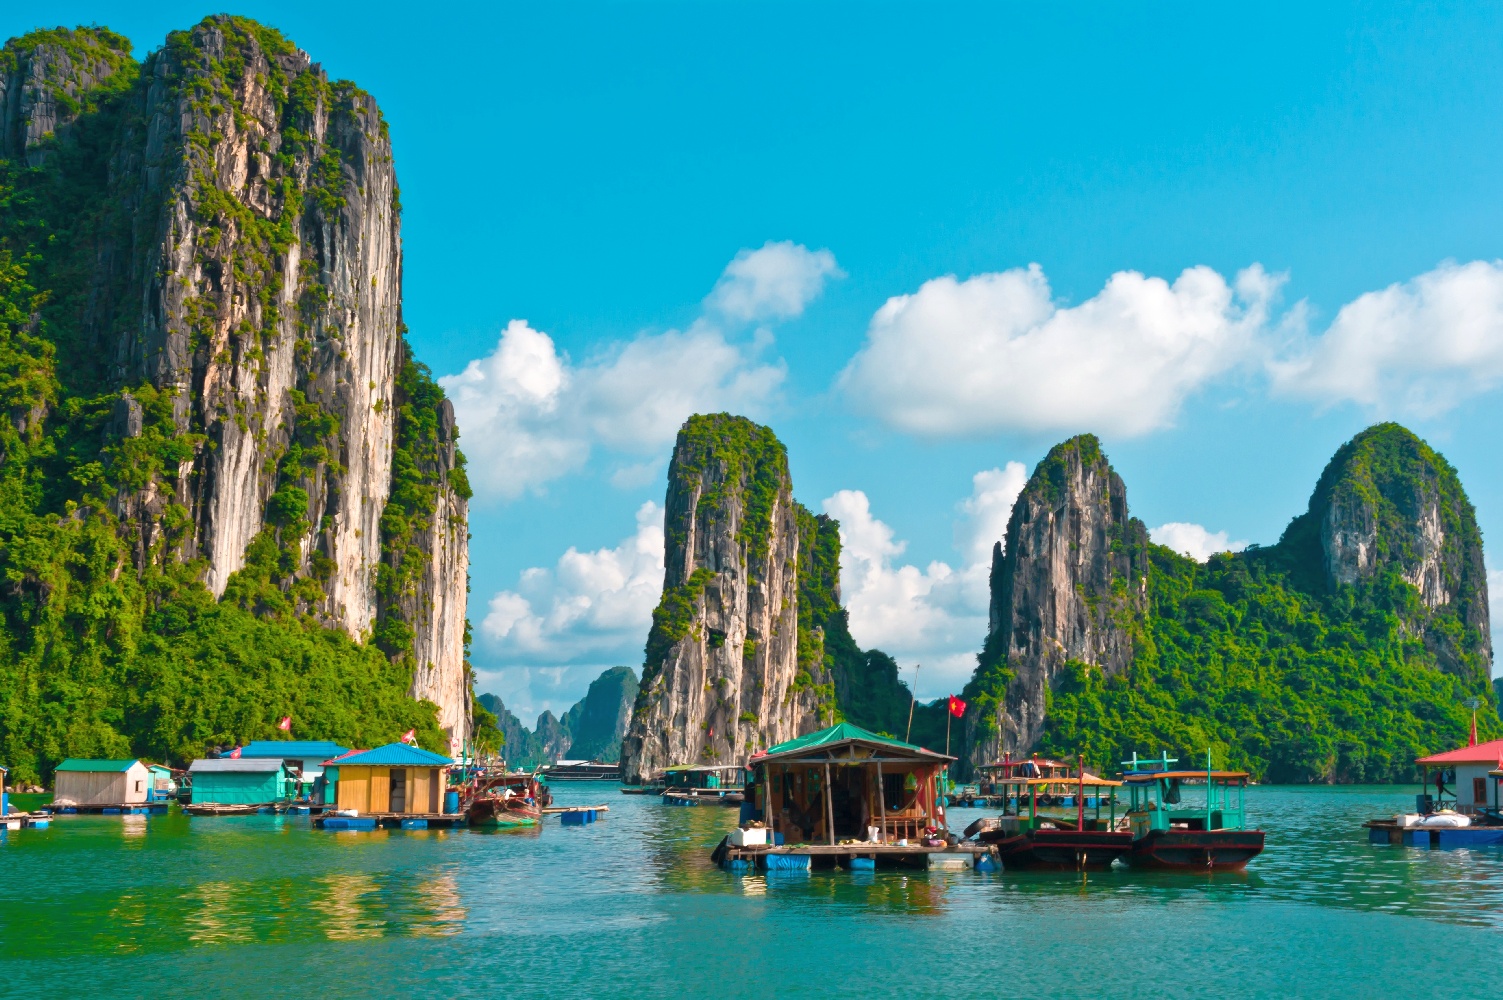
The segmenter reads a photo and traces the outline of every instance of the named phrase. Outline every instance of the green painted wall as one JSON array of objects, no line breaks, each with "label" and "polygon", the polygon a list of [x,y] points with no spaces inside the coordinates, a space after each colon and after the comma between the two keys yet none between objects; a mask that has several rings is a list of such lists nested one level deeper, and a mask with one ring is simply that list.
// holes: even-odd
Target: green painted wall
[{"label": "green painted wall", "polygon": [[197,773],[193,775],[192,803],[255,804],[277,801],[283,797],[284,781],[284,771],[258,773],[226,772]]}]

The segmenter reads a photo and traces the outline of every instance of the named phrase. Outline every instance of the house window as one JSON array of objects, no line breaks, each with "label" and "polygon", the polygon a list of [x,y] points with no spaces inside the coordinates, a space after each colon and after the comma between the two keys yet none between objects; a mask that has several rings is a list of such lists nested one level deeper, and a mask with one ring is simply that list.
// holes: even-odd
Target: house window
[{"label": "house window", "polygon": [[1473,798],[1474,804],[1485,807],[1487,800],[1486,781],[1485,777],[1480,776],[1473,779]]},{"label": "house window", "polygon": [[140,793],[143,789],[143,783],[140,779],[135,782],[135,791]]}]

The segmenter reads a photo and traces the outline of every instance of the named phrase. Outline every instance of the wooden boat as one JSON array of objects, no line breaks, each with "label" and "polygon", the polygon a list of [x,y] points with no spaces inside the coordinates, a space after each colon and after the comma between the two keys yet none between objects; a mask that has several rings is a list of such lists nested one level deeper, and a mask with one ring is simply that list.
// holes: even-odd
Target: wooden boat
[{"label": "wooden boat", "polygon": [[474,779],[465,810],[470,826],[488,828],[511,828],[535,826],[541,824],[544,808],[551,804],[551,795],[535,773],[518,772],[514,773],[482,774]]},{"label": "wooden boat", "polygon": [[[1036,758],[990,765],[992,793],[1003,798],[1004,816],[974,824],[978,841],[994,846],[1005,869],[1049,868],[1071,870],[1104,869],[1131,853],[1132,837],[1129,832],[1117,829],[1116,790],[1122,783],[1087,773],[1080,758],[1072,775],[1068,764]],[[1108,807],[1108,817],[1100,815],[1104,802]]]},{"label": "wooden boat", "polygon": [[[1131,761],[1124,761],[1123,784],[1129,789],[1130,803],[1127,815],[1132,841],[1128,862],[1136,867],[1205,870],[1241,869],[1263,850],[1264,831],[1245,828],[1245,789],[1250,778],[1247,772],[1214,770],[1209,751],[1206,770],[1170,770],[1170,765],[1178,762],[1164,754],[1158,760],[1140,761],[1135,753]],[[1204,802],[1183,802],[1183,789],[1197,786],[1205,788]]]}]

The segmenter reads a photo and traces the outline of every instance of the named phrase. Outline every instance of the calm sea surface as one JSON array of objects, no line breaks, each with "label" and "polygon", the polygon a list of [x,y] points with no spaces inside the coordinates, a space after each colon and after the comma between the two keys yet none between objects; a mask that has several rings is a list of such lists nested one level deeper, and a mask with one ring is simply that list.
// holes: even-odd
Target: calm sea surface
[{"label": "calm sea surface", "polygon": [[[1119,871],[1095,874],[934,872],[725,874],[710,865],[707,854],[736,818],[732,809],[665,807],[655,798],[620,795],[612,783],[569,783],[555,789],[560,803],[608,802],[608,819],[586,828],[564,828],[554,818],[535,835],[469,832],[316,832],[304,818],[65,817],[46,830],[0,833],[0,996],[227,997],[296,995],[500,997],[515,994],[618,998],[655,995],[747,997],[1220,996],[1381,996],[1448,981],[1461,989],[1503,968],[1503,851],[1431,851],[1367,845],[1360,821],[1412,805],[1414,788],[1257,788],[1249,790],[1249,816],[1268,832],[1268,849],[1244,874],[1188,875]],[[958,829],[983,811],[956,809],[950,819]]]}]

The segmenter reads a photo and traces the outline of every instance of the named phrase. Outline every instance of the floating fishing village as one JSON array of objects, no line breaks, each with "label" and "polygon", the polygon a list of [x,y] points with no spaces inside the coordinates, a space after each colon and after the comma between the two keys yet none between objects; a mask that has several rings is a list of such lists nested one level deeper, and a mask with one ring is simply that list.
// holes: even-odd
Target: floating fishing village
[{"label": "floating fishing village", "polygon": [[1503,585],[1503,454],[1503,221],[1493,219],[1503,129],[1503,7],[1390,12],[1318,5],[1258,17],[1144,6],[692,3],[265,5],[287,24],[121,3],[110,28],[95,3],[0,8],[0,886],[0,995],[472,997],[517,991],[867,1000],[892,996],[1285,996],[1479,988],[1503,961],[1503,694],[1490,613]]}]

